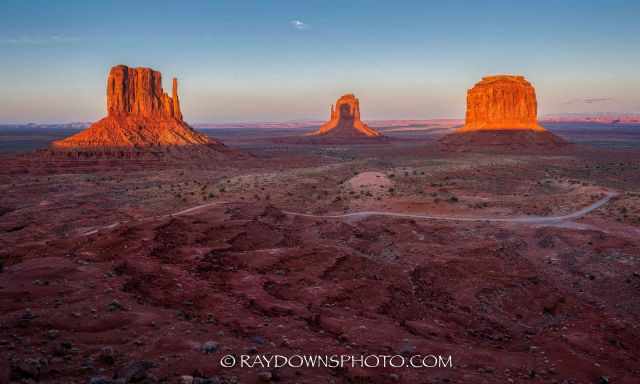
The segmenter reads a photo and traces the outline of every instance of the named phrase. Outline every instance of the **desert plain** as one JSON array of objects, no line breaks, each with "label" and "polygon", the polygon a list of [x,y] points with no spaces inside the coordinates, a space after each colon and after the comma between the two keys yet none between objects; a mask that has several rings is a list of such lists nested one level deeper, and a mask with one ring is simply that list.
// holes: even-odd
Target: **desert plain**
[{"label": "desert plain", "polygon": [[[437,140],[454,126],[434,121],[421,127],[380,127],[387,140],[354,143],[298,141],[302,129],[229,129],[203,130],[225,143],[229,152],[220,162],[165,159],[78,159],[36,156],[23,152],[2,154],[0,173],[0,346],[0,382],[86,383],[141,382],[259,383],[637,383],[639,379],[640,318],[640,155],[638,134],[562,123],[552,130],[573,144],[551,149],[450,151]],[[254,369],[220,367],[220,357],[230,354],[353,354],[434,354],[452,357],[452,368],[304,368]]]}]

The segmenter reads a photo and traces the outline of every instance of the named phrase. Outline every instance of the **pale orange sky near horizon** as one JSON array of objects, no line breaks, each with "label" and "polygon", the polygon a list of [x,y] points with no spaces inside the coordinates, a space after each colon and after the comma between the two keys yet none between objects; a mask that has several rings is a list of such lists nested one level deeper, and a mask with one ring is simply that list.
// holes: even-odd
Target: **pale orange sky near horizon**
[{"label": "pale orange sky near horizon", "polygon": [[312,120],[327,120],[330,106],[341,94],[354,93],[360,100],[364,120],[399,119],[461,118],[465,115],[466,91],[484,76],[503,73],[523,75],[536,87],[540,118],[546,114],[608,112],[640,113],[640,79],[636,67],[640,60],[640,2],[583,0],[520,2],[504,0],[432,2],[428,1],[406,1],[401,8],[391,3],[372,3],[358,0],[339,2],[341,13],[329,2],[269,2],[193,1],[187,7],[176,2],[165,2],[162,7],[150,7],[144,2],[126,2],[127,13],[118,2],[67,1],[60,3],[38,0],[28,1],[6,0],[0,19],[0,78],[0,123],[49,123],[96,120],[105,115],[105,83],[110,66],[120,64],[151,67],[162,72],[166,90],[172,77],[180,78],[180,95],[185,119],[191,123]]},{"label": "pale orange sky near horizon", "polygon": [[[205,80],[187,76],[179,79],[181,102],[185,118],[192,123],[204,123],[268,121],[323,120],[328,119],[330,106],[341,94],[354,93],[360,100],[364,120],[452,118],[464,118],[466,103],[466,90],[476,82],[471,82],[468,86],[459,79],[449,82],[423,82],[420,87],[403,84],[386,85],[383,92],[379,92],[379,83],[375,87],[364,84],[354,84],[350,87],[333,84],[319,84],[311,90],[306,87],[299,90],[273,86],[267,97],[251,91],[250,84],[240,82],[233,91],[218,92],[214,89],[192,89],[191,83]],[[100,90],[97,86],[85,87],[81,84],[69,84],[68,88],[54,94],[47,93],[39,96],[28,94],[3,102],[2,111],[11,110],[12,114],[28,116],[34,105],[39,105],[39,118],[8,122],[52,122],[95,121],[106,114],[105,84]],[[587,83],[582,90],[568,90],[562,95],[545,92],[545,81],[535,81],[528,77],[536,88],[539,107],[539,115],[563,113],[618,112],[624,113],[635,112],[634,102],[625,103],[614,100],[599,100],[589,103],[575,95],[590,91]],[[168,90],[170,76],[163,74],[163,87]],[[72,106],[65,101],[73,97],[78,101]],[[256,109],[268,111],[255,118]],[[633,89],[628,89],[629,99],[633,101]],[[61,115],[75,116],[68,119],[60,119]],[[0,118],[0,122],[12,119]]]}]

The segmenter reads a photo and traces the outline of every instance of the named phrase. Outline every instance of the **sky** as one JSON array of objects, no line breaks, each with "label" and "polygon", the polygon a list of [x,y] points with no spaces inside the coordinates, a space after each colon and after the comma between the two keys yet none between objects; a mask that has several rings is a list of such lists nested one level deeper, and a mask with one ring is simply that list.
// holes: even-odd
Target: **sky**
[{"label": "sky", "polygon": [[0,0],[0,123],[95,121],[105,115],[105,86],[109,67],[119,64],[151,67],[163,73],[165,91],[170,89],[170,78],[179,78],[181,105],[186,120],[193,123],[217,122],[319,120],[328,118],[330,104],[344,93],[354,93],[359,97],[363,119],[400,119],[463,118],[467,90],[483,76],[502,73],[525,75],[536,88],[540,115],[568,112],[640,112],[640,1],[603,0],[473,1],[360,1],[302,0],[290,1],[58,1]]}]

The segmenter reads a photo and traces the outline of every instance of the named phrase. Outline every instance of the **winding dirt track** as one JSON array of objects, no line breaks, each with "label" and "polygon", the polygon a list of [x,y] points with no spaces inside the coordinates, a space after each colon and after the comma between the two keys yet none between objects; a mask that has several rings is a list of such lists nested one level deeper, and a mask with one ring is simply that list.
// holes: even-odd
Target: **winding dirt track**
[{"label": "winding dirt track", "polygon": [[[159,216],[155,216],[139,219],[128,221],[137,221],[141,222],[179,216],[187,214],[207,208],[213,206],[224,204],[226,203],[224,200],[215,202],[204,204],[181,210],[176,212]],[[112,229],[127,222],[116,222],[109,225],[96,228],[92,229],[79,233],[79,236],[87,236],[95,234],[101,230],[108,229]]]},{"label": "winding dirt track", "polygon": [[[371,216],[384,216],[416,219],[433,220],[458,221],[487,222],[500,222],[530,224],[551,224],[578,219],[608,203],[612,198],[617,196],[618,194],[614,192],[606,192],[605,196],[592,204],[584,208],[570,214],[558,216],[527,216],[507,218],[473,217],[464,217],[412,214],[392,212],[374,211],[367,211],[328,215],[317,215],[288,211],[283,211],[285,215],[304,217],[326,219],[362,219]],[[147,221],[179,216],[195,212],[209,207],[227,203],[223,201],[205,204],[196,206],[168,214],[140,219],[131,221]],[[80,236],[86,236],[95,234],[101,230],[112,229],[126,222],[117,222],[106,226],[87,230],[78,234]]]},{"label": "winding dirt track", "polygon": [[617,196],[618,194],[614,192],[606,192],[605,196],[592,204],[588,206],[570,214],[558,216],[527,216],[507,218],[473,217],[440,216],[436,215],[426,215],[376,211],[367,211],[328,215],[317,215],[286,211],[282,212],[288,215],[313,218],[334,219],[345,219],[352,218],[359,219],[371,216],[385,216],[407,218],[433,220],[460,221],[487,222],[500,222],[530,224],[554,224],[560,222],[578,219],[608,203],[612,198]]}]

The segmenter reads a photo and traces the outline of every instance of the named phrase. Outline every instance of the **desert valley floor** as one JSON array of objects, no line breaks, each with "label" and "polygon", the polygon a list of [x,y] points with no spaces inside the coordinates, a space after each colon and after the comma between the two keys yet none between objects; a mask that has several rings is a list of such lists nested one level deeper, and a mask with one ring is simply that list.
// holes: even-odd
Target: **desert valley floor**
[{"label": "desert valley floor", "polygon": [[[564,133],[577,145],[547,152],[443,152],[431,134],[408,134],[369,144],[314,143],[287,139],[287,133],[247,133],[215,134],[240,155],[215,163],[132,160],[89,161],[44,159],[22,154],[3,154],[0,171],[0,381],[57,383],[182,382],[181,376],[190,376],[200,383],[551,383],[640,383],[640,146],[628,148],[608,144],[628,139],[611,136],[606,145],[592,146],[587,134]],[[426,369],[222,368],[218,360],[225,354],[439,354],[452,356],[453,368]],[[433,216],[429,218],[349,213],[374,211]],[[598,201],[603,204],[573,216]]]}]

